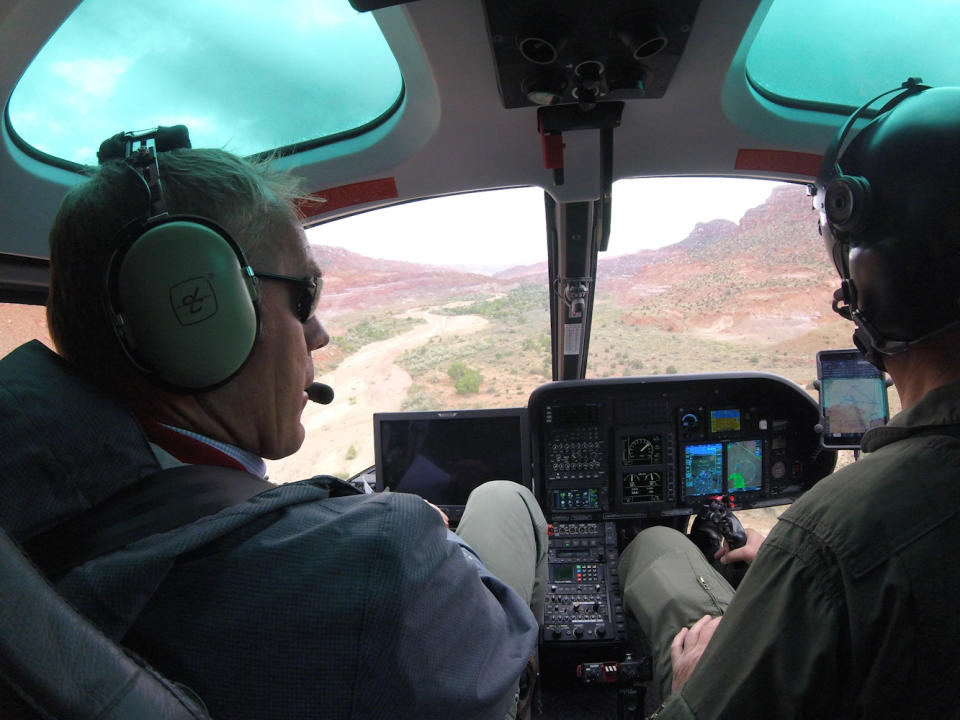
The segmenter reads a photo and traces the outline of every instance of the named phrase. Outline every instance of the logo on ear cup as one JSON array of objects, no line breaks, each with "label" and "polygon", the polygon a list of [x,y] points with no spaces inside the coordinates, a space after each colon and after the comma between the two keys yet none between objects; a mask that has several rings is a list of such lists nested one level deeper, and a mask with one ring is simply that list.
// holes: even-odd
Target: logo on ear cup
[{"label": "logo on ear cup", "polygon": [[217,313],[217,300],[215,291],[209,280],[203,277],[196,277],[178,284],[171,288],[170,293],[171,306],[181,325],[189,325],[201,322],[211,317]]}]

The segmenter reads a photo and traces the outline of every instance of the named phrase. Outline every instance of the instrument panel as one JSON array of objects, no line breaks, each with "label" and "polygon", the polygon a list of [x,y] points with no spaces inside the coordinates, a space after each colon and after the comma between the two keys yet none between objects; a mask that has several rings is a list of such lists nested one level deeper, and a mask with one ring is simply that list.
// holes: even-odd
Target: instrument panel
[{"label": "instrument panel", "polygon": [[650,518],[696,513],[706,497],[722,495],[737,509],[790,503],[833,468],[837,456],[821,448],[815,427],[820,419],[816,403],[802,388],[780,377],[759,373],[744,373],[569,381],[546,384],[532,393],[528,407],[533,445],[534,482],[547,519],[585,514],[592,519]]},{"label": "instrument panel", "polygon": [[735,510],[790,503],[834,468],[837,453],[824,450],[819,443],[817,404],[802,388],[778,376],[755,373],[564,381],[547,384],[534,391],[528,404],[535,492],[549,523],[549,578],[541,641],[554,651],[623,643],[627,633],[618,569],[622,540],[633,536],[619,529],[640,530],[646,523],[695,514],[711,498],[720,495]]}]

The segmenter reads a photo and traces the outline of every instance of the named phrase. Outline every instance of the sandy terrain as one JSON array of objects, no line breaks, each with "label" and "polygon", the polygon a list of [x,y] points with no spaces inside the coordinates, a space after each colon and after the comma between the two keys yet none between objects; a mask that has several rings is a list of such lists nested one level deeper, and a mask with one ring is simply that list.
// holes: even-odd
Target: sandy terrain
[{"label": "sandy terrain", "polygon": [[[489,322],[482,317],[469,315],[451,316],[437,315],[427,312],[413,312],[410,316],[424,319],[426,323],[400,335],[366,345],[343,361],[336,369],[316,379],[333,387],[336,396],[330,405],[308,404],[302,416],[307,438],[301,450],[287,459],[268,462],[268,474],[273,482],[287,482],[322,474],[352,475],[372,465],[374,461],[372,416],[374,412],[399,411],[412,380],[407,372],[394,363],[407,350],[421,346],[433,336],[470,334],[483,328]],[[347,457],[351,447],[355,456],[351,460]]]}]

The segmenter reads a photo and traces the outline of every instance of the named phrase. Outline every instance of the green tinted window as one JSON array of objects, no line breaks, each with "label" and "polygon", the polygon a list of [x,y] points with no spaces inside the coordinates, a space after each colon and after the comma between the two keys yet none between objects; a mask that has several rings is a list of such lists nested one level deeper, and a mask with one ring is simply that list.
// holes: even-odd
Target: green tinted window
[{"label": "green tinted window", "polygon": [[149,128],[158,125],[187,124],[194,147],[221,147],[243,156],[356,129],[379,118],[395,104],[403,88],[399,68],[372,15],[356,13],[345,0],[151,0],[85,0],[36,56],[12,95],[9,108],[12,128],[26,143],[43,152],[73,162],[95,164],[98,143],[117,132]]},{"label": "green tinted window", "polygon": [[960,28],[960,5],[950,0],[811,0],[774,0],[749,52],[746,65],[750,82],[769,99],[790,104],[839,105],[845,111],[886,90],[897,87],[910,76],[918,76],[931,85],[955,85],[960,83],[960,46],[957,39]]}]

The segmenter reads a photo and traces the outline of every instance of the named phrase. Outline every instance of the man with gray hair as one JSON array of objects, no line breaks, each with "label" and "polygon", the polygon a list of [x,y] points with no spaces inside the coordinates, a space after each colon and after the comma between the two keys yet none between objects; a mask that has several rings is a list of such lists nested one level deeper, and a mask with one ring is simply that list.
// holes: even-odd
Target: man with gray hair
[{"label": "man with gray hair", "polygon": [[530,491],[513,482],[487,482],[472,494],[456,535],[448,530],[441,512],[416,496],[398,493],[366,495],[330,476],[277,486],[264,481],[266,459],[295,453],[305,438],[300,418],[315,376],[312,355],[330,340],[315,312],[323,282],[295,210],[301,193],[290,177],[219,151],[190,149],[182,128],[135,135],[123,134],[104,143],[100,170],[67,194],[51,232],[51,285],[47,319],[59,355],[34,341],[0,360],[0,520],[73,605],[112,638],[139,653],[154,667],[198,692],[215,718],[502,718],[514,707],[520,677],[535,647],[543,602],[547,526]]}]

